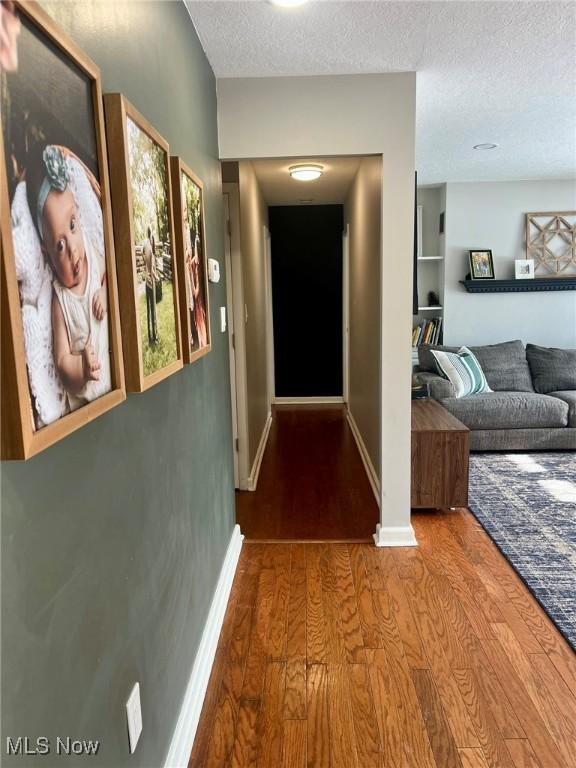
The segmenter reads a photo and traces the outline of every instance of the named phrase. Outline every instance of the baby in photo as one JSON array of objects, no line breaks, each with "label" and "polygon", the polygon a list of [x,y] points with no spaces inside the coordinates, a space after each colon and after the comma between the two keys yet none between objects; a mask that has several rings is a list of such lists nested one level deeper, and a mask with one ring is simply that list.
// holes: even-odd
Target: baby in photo
[{"label": "baby in photo", "polygon": [[39,234],[43,254],[53,273],[51,313],[54,363],[67,395],[69,409],[74,410],[110,391],[111,383],[107,313],[106,271],[102,239],[86,237],[78,204],[78,176],[81,186],[87,182],[99,206],[100,188],[92,173],[66,148],[48,144],[43,150],[35,163],[31,164],[27,177],[27,195],[31,213]]}]

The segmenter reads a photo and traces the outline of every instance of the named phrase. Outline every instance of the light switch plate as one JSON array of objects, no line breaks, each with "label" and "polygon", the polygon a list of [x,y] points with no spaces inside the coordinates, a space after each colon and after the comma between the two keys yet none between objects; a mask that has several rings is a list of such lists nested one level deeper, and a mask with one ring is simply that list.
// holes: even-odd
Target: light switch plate
[{"label": "light switch plate", "polygon": [[221,332],[223,333],[225,332],[227,327],[226,314],[226,307],[220,307],[220,318]]},{"label": "light switch plate", "polygon": [[134,753],[143,728],[142,721],[140,694],[140,687],[138,682],[136,682],[126,703],[126,708],[128,729],[130,753]]}]

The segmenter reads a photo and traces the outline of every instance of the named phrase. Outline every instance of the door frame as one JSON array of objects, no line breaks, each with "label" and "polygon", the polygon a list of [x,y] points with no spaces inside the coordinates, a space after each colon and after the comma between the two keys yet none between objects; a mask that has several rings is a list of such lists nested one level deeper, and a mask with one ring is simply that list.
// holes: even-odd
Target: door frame
[{"label": "door frame", "polygon": [[264,266],[265,272],[265,295],[266,317],[266,352],[267,374],[267,403],[269,414],[275,398],[275,369],[274,346],[273,307],[272,278],[271,243],[271,234],[268,226],[264,225],[263,228],[265,260]]},{"label": "door frame", "polygon": [[345,227],[343,233],[342,258],[342,277],[343,281],[342,296],[343,307],[342,318],[342,333],[343,355],[342,361],[343,369],[343,400],[345,404],[349,404],[349,296],[349,247],[350,227],[349,222],[345,222]]},{"label": "door frame", "polygon": [[222,183],[223,195],[228,198],[228,217],[225,223],[225,241],[230,243],[230,277],[227,273],[227,290],[228,312],[233,330],[229,341],[233,353],[230,358],[231,387],[235,395],[236,426],[236,434],[234,438],[235,461],[238,475],[235,479],[235,487],[248,491],[250,470],[249,462],[248,441],[247,386],[245,334],[245,310],[241,254],[239,185],[235,183]]}]

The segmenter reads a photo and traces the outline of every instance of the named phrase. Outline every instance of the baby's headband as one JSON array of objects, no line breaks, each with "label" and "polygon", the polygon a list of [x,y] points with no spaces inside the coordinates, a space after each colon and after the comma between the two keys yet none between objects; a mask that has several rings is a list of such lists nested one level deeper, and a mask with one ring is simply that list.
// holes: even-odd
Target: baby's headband
[{"label": "baby's headband", "polygon": [[52,145],[47,145],[43,152],[42,157],[46,173],[39,190],[37,205],[37,222],[39,233],[43,238],[42,227],[42,217],[43,209],[49,194],[52,189],[62,192],[67,188],[70,180],[70,176],[65,157],[61,150],[57,147]]}]

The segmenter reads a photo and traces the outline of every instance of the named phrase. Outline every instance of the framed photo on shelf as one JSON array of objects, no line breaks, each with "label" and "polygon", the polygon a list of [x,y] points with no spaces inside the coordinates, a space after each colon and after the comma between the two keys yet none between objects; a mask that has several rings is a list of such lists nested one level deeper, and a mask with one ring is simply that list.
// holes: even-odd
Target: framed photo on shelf
[{"label": "framed photo on shelf", "polygon": [[1,104],[0,187],[2,322],[2,459],[26,459],[53,444],[125,400],[121,341],[101,86],[99,69],[36,3],[1,2],[0,21],[4,37],[0,51]]},{"label": "framed photo on shelf", "polygon": [[469,250],[470,275],[472,280],[489,279],[494,279],[495,277],[493,259],[491,250],[478,250]]},{"label": "framed photo on shelf", "polygon": [[515,259],[515,279],[534,279],[535,275],[535,263],[534,259]]},{"label": "framed photo on shelf", "polygon": [[182,337],[183,358],[185,363],[191,363],[208,353],[211,348],[211,339],[207,260],[204,215],[203,183],[179,157],[171,157],[171,164],[173,187],[173,208],[174,212],[176,252],[179,275],[179,297]]},{"label": "framed photo on shelf", "polygon": [[127,392],[142,392],[183,367],[179,315],[178,278],[175,260],[171,194],[171,182],[168,144],[144,117],[120,94],[105,94],[104,102],[110,162],[115,171],[112,177],[112,194],[120,305],[124,344],[124,363]]}]

